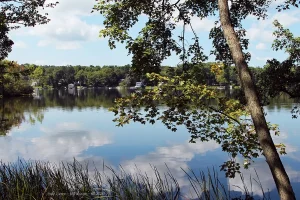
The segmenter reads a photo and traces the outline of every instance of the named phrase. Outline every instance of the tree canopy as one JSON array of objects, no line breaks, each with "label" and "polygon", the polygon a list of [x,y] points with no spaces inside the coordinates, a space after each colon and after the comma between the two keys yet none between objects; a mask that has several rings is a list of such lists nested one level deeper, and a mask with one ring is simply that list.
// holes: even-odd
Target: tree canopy
[{"label": "tree canopy", "polygon": [[49,7],[53,7],[59,2],[53,3],[46,3],[46,0],[1,0],[0,3],[1,8],[0,15],[0,60],[5,59],[10,51],[13,44],[13,41],[9,39],[8,34],[10,30],[19,28],[22,26],[34,26],[38,24],[44,24],[49,22],[51,20],[46,16],[49,14],[41,12],[44,8]]},{"label": "tree canopy", "polygon": [[[215,25],[211,30],[209,36],[212,41],[213,48],[210,53],[215,55],[217,63],[213,69],[217,76],[223,71],[223,67],[234,64],[242,89],[245,102],[234,101],[226,99],[220,99],[214,92],[201,85],[189,81],[189,74],[185,73],[181,76],[170,79],[152,74],[148,77],[163,83],[157,90],[149,91],[118,100],[114,111],[118,116],[117,121],[122,125],[132,120],[136,121],[153,123],[157,120],[161,120],[169,128],[176,131],[176,125],[185,125],[191,134],[192,141],[198,137],[202,140],[213,139],[222,145],[223,150],[229,152],[231,156],[231,160],[225,163],[222,168],[227,170],[227,175],[233,176],[240,166],[235,162],[235,158],[239,153],[246,159],[256,157],[262,152],[265,157],[272,173],[281,199],[295,199],[294,193],[271,136],[270,127],[267,123],[262,108],[262,99],[258,91],[269,90],[271,82],[277,80],[268,73],[267,85],[257,91],[248,65],[251,55],[247,51],[250,40],[246,38],[246,31],[242,24],[243,20],[249,16],[253,16],[260,20],[266,19],[270,5],[276,1],[255,0],[251,1],[241,0],[236,1],[220,0],[205,1],[193,0],[178,1],[168,0],[159,1],[155,0],[140,1],[128,0],[118,0],[114,1],[101,1],[94,7],[105,17],[104,24],[105,28],[101,32],[101,36],[107,37],[110,48],[116,48],[116,42],[125,43],[129,54],[132,54],[132,66],[135,72],[141,74],[158,72],[162,61],[172,54],[178,54],[185,71],[194,65],[205,62],[207,58],[201,46],[201,40],[193,28],[192,18],[197,16],[199,20],[212,16],[217,16]],[[290,66],[298,61],[298,39],[293,38],[290,32],[284,29],[279,23],[274,22],[278,29],[275,33],[277,37],[273,46],[275,50],[284,49],[290,54],[289,58],[281,63],[275,60],[268,61],[270,73],[282,66]],[[298,6],[300,2],[295,0],[286,0],[278,5],[275,9],[279,12]],[[140,31],[137,37],[133,37],[129,34],[132,27],[140,20],[142,15],[146,20],[145,25]],[[281,82],[284,86],[275,85],[277,92],[290,88],[286,91],[290,93],[296,88],[288,85],[285,76]],[[190,28],[195,36],[187,43],[185,36],[186,28]],[[165,110],[159,111],[158,102],[168,106]],[[211,107],[206,102],[212,100],[217,103],[215,107]],[[282,67],[290,75],[294,70],[288,70]],[[179,35],[177,30],[179,26],[182,27]],[[243,166],[247,167],[249,162],[245,161]],[[144,109],[144,114],[138,110]],[[246,121],[245,116],[250,116]]]}]

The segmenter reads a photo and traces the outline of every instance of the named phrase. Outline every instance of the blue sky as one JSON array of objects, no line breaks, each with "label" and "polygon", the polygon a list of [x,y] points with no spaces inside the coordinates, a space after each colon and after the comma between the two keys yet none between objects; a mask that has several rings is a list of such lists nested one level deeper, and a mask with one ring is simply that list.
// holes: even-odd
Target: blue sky
[{"label": "blue sky", "polygon": [[[110,51],[106,38],[99,38],[99,32],[103,27],[103,17],[98,13],[90,13],[93,6],[96,2],[95,0],[61,0],[59,5],[55,8],[48,11],[51,22],[45,25],[41,25],[31,28],[21,28],[10,33],[10,37],[14,40],[15,44],[12,51],[7,59],[16,61],[21,64],[25,63],[57,65],[123,65],[131,63],[131,57],[128,55],[124,45],[119,44],[116,49]],[[249,52],[251,53],[252,57],[250,64],[252,66],[263,66],[267,59],[275,58],[282,60],[287,56],[282,52],[275,52],[271,50],[271,45],[274,38],[272,34],[274,30],[272,23],[276,18],[286,27],[291,29],[295,36],[298,36],[300,32],[300,9],[295,9],[280,13],[275,12],[275,6],[283,0],[278,0],[271,6],[268,19],[263,21],[257,21],[254,17],[250,17],[243,23],[247,31],[247,36],[250,40]],[[211,48],[211,42],[208,38],[210,28],[213,26],[214,18],[200,20],[199,18],[193,18],[192,23],[197,33],[201,39],[201,44],[208,55]],[[174,67],[180,62],[176,56],[172,56],[163,63]],[[141,26],[137,25],[132,32],[136,35]],[[208,60],[213,61],[215,58],[211,56]],[[178,25],[178,33],[182,27]]]}]

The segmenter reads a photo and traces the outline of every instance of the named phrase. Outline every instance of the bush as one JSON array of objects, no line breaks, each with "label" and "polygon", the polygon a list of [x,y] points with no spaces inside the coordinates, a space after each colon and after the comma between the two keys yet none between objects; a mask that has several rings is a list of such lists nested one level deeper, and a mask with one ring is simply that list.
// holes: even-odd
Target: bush
[{"label": "bush", "polygon": [[4,85],[4,96],[18,96],[29,95],[33,93],[33,87],[29,85],[27,81],[21,80],[20,80],[13,83],[8,83]]}]

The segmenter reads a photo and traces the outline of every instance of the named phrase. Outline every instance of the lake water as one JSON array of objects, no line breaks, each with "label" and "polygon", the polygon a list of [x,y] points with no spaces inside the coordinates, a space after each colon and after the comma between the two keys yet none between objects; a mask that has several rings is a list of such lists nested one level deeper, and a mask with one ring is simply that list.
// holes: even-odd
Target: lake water
[{"label": "lake water", "polygon": [[[220,146],[213,141],[209,142],[192,144],[188,143],[191,135],[182,127],[176,132],[172,132],[158,122],[153,125],[142,125],[134,122],[119,129],[113,121],[114,114],[107,110],[113,105],[114,98],[127,95],[130,91],[84,89],[79,91],[55,90],[48,90],[38,91],[39,95],[35,98],[20,98],[6,99],[1,106],[1,117],[0,158],[5,162],[14,162],[21,158],[28,160],[40,160],[53,162],[72,161],[75,157],[79,162],[92,161],[95,165],[102,166],[103,162],[117,170],[120,164],[127,172],[134,173],[137,167],[140,171],[154,176],[152,166],[157,167],[160,172],[167,172],[166,164],[181,186],[183,192],[188,192],[190,185],[182,169],[205,170],[213,167],[218,170],[223,161],[228,159],[227,155],[221,151]],[[265,109],[268,121],[279,124],[281,135],[274,138],[275,143],[285,143],[287,154],[282,159],[293,185],[297,196],[300,197],[300,132],[299,119],[292,119],[291,111],[294,105],[293,101],[284,96],[273,100]],[[258,158],[249,170],[242,170],[246,183],[251,188],[249,178],[254,172],[253,168],[255,168],[265,191],[271,191],[271,199],[278,199],[274,183],[264,158]],[[242,186],[242,181],[238,178],[227,180],[222,172],[218,172],[221,178],[228,185]],[[260,195],[261,190],[257,184],[253,184],[251,190],[254,195]],[[240,190],[236,187],[230,188],[234,190]]]}]

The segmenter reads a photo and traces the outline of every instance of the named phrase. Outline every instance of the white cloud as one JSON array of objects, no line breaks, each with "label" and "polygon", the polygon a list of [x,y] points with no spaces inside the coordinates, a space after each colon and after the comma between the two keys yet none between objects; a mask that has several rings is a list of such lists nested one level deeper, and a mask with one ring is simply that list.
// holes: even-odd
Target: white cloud
[{"label": "white cloud", "polygon": [[267,49],[266,48],[266,44],[264,43],[259,43],[256,45],[256,49],[261,50]]},{"label": "white cloud", "polygon": [[[36,45],[42,47],[52,45],[59,49],[63,50],[76,49],[80,48],[84,42],[92,41],[99,39],[99,31],[101,30],[101,26],[97,24],[89,23],[82,18],[92,16],[91,11],[96,1],[90,0],[64,0],[58,4],[55,8],[47,8],[44,12],[48,12],[51,20],[48,24],[36,26],[28,29],[24,29],[31,35],[36,36],[41,39]],[[56,2],[51,0],[47,2]]]},{"label": "white cloud", "polygon": [[[214,26],[215,20],[209,18],[205,18],[201,19],[198,17],[195,16],[191,18],[191,22],[192,28],[196,31],[207,31],[207,32],[211,30]],[[182,29],[183,23],[184,22],[181,21],[177,22],[177,28]],[[191,27],[190,26],[186,26],[186,28],[188,31],[192,31]],[[175,12],[174,16],[177,16],[177,12]]]},{"label": "white cloud", "polygon": [[58,20],[54,19],[48,24],[34,28],[33,28],[28,32],[32,35],[40,36],[44,36],[46,38],[61,41],[85,41],[90,40],[97,39],[101,27],[96,25],[92,25],[88,24],[80,19],[79,17],[75,16],[66,16],[64,17],[63,17]]},{"label": "white cloud", "polygon": [[64,42],[56,43],[56,48],[62,50],[66,50],[79,49],[81,46],[79,42],[74,42],[70,41],[72,42]]},{"label": "white cloud", "polygon": [[255,57],[255,59],[259,61],[262,61],[267,62],[265,61],[270,60],[273,58],[269,57]]},{"label": "white cloud", "polygon": [[26,48],[27,46],[27,44],[25,42],[21,41],[14,41],[13,49],[14,48]]},{"label": "white cloud", "polygon": [[[47,9],[48,14],[49,12],[50,18],[52,13],[66,15],[64,14],[79,15],[86,16],[91,15],[91,13],[92,9],[97,2],[94,0],[62,0],[64,1],[59,1],[59,3],[55,8],[51,8]],[[47,0],[47,3],[53,3],[57,2],[57,0]]]},{"label": "white cloud", "polygon": [[297,10],[286,12],[277,12],[273,15],[272,15],[267,19],[259,21],[253,18],[252,19],[253,22],[251,26],[247,31],[247,36],[249,39],[264,42],[272,42],[275,38],[273,34],[273,33],[275,29],[273,25],[273,21],[277,20],[286,28],[300,21],[300,12],[297,8]]},{"label": "white cloud", "polygon": [[275,14],[272,18],[272,23],[274,20],[278,20],[283,26],[287,28],[288,27],[300,21],[300,14],[299,10],[295,10],[297,11],[293,11],[286,13],[288,12],[280,12]]},{"label": "white cloud", "polygon": [[[192,16],[190,22],[192,26],[192,28],[196,31],[210,31],[214,26],[215,21],[213,18],[209,17],[210,18],[205,18],[201,19],[201,18],[196,16]],[[173,13],[173,21],[174,22],[176,23],[178,29],[182,29],[183,25],[183,21],[178,21],[177,16],[178,18],[179,12],[176,8]],[[191,31],[192,31],[191,27],[188,25],[187,27],[186,25],[186,30]],[[177,2],[177,0],[171,0],[171,3],[173,3]],[[179,3],[184,3],[184,0],[180,0]]]},{"label": "white cloud", "polygon": [[[214,27],[214,23],[215,21],[211,19],[206,18],[202,19],[201,19],[197,17],[193,17],[191,20],[191,24],[192,24],[194,30],[209,31]],[[190,26],[189,28],[188,26],[188,30],[191,30]]]},{"label": "white cloud", "polygon": [[248,38],[253,41],[258,40],[256,41],[271,42],[276,38],[273,35],[272,29],[271,31],[270,29],[263,27],[259,27],[253,26],[247,30],[247,38]]},{"label": "white cloud", "polygon": [[51,44],[51,41],[49,40],[40,40],[37,45],[38,46],[42,47],[47,46]]}]

